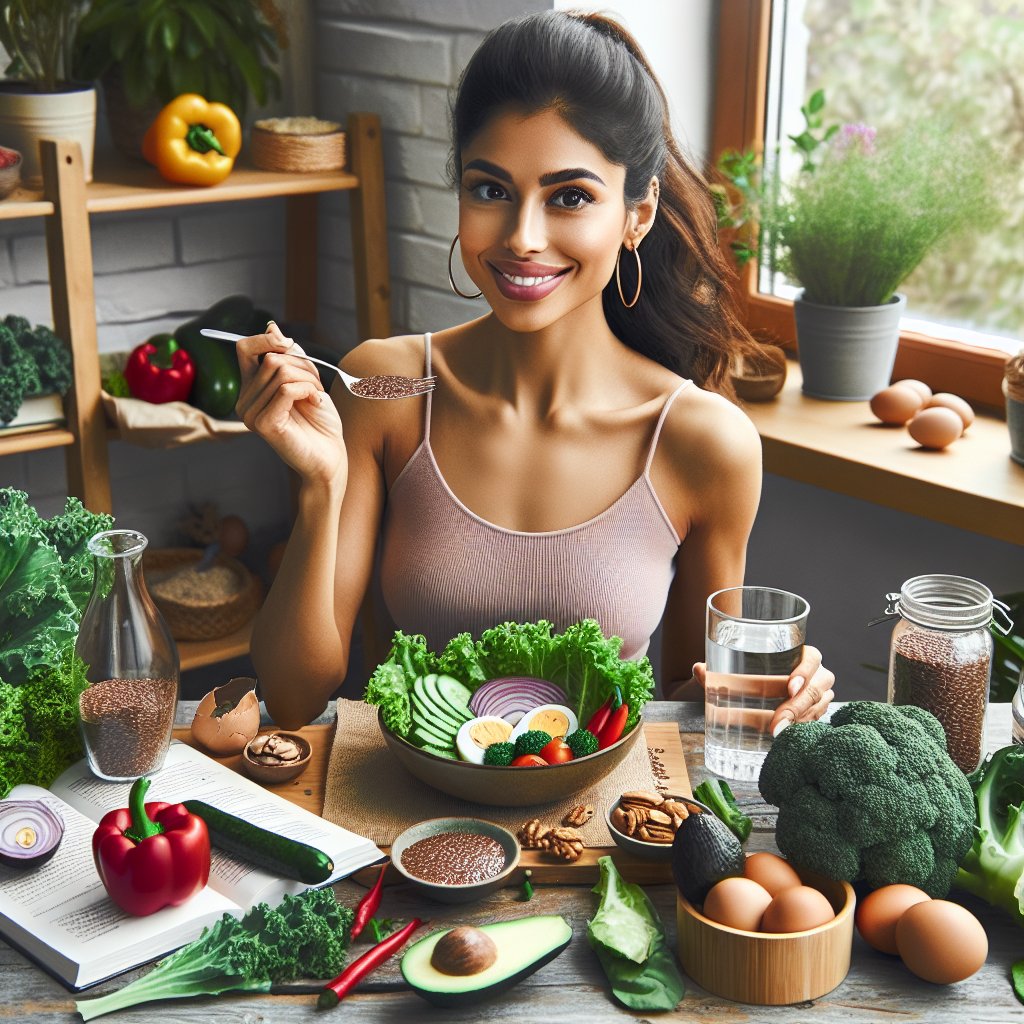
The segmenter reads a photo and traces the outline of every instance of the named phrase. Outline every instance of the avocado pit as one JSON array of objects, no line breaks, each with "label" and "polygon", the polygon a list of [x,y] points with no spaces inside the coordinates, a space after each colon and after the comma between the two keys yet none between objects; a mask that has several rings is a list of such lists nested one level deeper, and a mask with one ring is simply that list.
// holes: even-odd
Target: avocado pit
[{"label": "avocado pit", "polygon": [[435,946],[429,963],[438,971],[448,976],[468,976],[481,973],[494,964],[498,957],[498,948],[493,939],[479,928],[467,925],[454,928],[442,937]]}]

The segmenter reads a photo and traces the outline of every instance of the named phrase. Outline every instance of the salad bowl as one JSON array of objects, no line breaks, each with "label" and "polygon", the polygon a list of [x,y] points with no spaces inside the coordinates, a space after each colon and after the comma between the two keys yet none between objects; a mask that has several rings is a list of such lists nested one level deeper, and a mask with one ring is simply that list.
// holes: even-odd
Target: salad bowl
[{"label": "salad bowl", "polygon": [[386,745],[398,762],[417,779],[447,794],[488,806],[524,806],[557,802],[589,788],[607,776],[627,757],[642,734],[641,722],[613,744],[590,755],[562,763],[535,767],[509,767],[478,764],[442,757],[428,752],[392,732],[384,723],[382,712],[378,711],[378,723]]}]

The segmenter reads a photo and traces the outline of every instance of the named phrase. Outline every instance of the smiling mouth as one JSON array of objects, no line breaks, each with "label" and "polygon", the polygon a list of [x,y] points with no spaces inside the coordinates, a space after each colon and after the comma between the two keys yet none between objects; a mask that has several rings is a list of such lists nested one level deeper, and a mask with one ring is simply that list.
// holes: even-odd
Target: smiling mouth
[{"label": "smiling mouth", "polygon": [[[519,273],[491,264],[491,268],[500,289],[506,297],[520,301],[542,298],[552,291],[568,273],[570,268],[550,269],[535,265],[522,268],[536,271],[532,273]],[[537,270],[549,271],[544,273],[536,273]]]}]

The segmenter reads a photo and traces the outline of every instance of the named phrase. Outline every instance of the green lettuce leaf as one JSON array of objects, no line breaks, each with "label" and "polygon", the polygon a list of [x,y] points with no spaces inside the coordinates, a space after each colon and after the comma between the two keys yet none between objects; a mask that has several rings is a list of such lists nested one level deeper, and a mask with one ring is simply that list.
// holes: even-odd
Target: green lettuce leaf
[{"label": "green lettuce leaf", "polygon": [[652,698],[655,685],[650,660],[646,657],[633,661],[619,659],[622,641],[619,637],[606,638],[595,620],[585,618],[560,634],[553,632],[553,624],[543,619],[533,623],[507,622],[484,631],[476,642],[468,632],[455,636],[436,657],[426,647],[424,637],[396,631],[388,658],[377,668],[368,683],[365,700],[382,708],[385,723],[396,733],[405,737],[411,727],[409,690],[416,677],[431,672],[448,673],[474,691],[488,679],[510,676],[531,676],[548,680],[566,691],[566,704],[573,709],[580,723],[585,723],[617,686],[630,709],[625,728],[630,731],[638,723],[643,705]]},{"label": "green lettuce leaf", "polygon": [[656,909],[640,886],[623,881],[610,856],[602,856],[598,862],[601,877],[593,891],[601,897],[595,916],[588,924],[588,938],[611,984],[613,997],[623,1005],[633,1010],[666,1011],[674,1009],[685,994],[685,985],[675,958],[666,945],[664,927]]}]

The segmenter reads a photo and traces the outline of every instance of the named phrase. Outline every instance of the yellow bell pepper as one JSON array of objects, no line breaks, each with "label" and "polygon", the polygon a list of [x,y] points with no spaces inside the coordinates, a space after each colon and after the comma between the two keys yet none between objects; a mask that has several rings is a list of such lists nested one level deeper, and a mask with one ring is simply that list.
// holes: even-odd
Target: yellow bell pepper
[{"label": "yellow bell pepper", "polygon": [[195,93],[185,93],[177,97],[164,107],[145,134],[142,147],[143,156],[154,165],[165,179],[176,183],[208,186],[218,184],[229,175],[241,146],[241,126],[235,113],[224,104],[208,101]]}]

